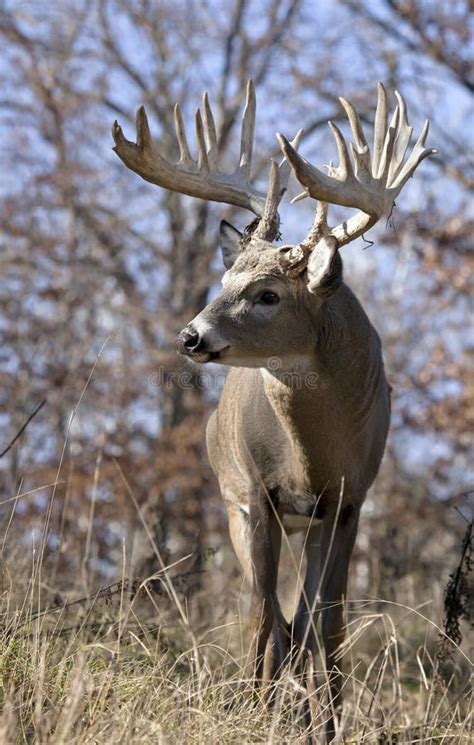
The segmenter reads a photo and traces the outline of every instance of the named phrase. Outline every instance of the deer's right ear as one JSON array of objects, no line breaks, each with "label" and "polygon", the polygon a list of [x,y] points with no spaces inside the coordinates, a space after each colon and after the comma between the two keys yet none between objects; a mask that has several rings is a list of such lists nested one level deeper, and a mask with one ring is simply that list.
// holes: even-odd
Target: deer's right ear
[{"label": "deer's right ear", "polygon": [[220,224],[220,242],[223,258],[224,265],[226,269],[230,269],[234,263],[240,251],[240,241],[243,235],[227,221],[222,220]]}]

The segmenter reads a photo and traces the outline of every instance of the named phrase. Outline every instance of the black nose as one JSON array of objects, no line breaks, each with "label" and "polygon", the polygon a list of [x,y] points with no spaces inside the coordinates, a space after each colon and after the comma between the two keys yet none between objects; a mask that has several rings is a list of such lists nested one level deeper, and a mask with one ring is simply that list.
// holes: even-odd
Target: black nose
[{"label": "black nose", "polygon": [[205,346],[197,331],[189,327],[182,330],[177,339],[177,348],[180,353],[187,353],[200,351]]}]

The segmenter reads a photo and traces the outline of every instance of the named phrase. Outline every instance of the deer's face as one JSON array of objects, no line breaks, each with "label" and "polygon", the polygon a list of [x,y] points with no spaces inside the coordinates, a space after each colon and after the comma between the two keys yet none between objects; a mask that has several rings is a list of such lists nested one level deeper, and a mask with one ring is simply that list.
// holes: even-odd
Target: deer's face
[{"label": "deer's face", "polygon": [[292,279],[286,274],[281,264],[282,250],[262,241],[256,246],[251,245],[241,252],[223,278],[223,289],[216,299],[188,324],[178,337],[178,351],[196,362],[219,362],[223,364],[250,367],[264,367],[272,357],[279,357],[283,361],[309,356],[314,342],[314,312],[317,299],[307,291],[305,282],[301,279]]}]

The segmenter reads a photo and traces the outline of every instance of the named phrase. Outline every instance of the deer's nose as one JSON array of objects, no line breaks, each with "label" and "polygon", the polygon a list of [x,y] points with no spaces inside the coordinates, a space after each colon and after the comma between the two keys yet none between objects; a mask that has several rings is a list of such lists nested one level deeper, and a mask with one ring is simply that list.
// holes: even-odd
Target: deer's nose
[{"label": "deer's nose", "polygon": [[187,354],[200,351],[204,347],[204,343],[198,332],[191,327],[187,327],[182,330],[177,339],[176,343],[178,352],[182,354]]}]

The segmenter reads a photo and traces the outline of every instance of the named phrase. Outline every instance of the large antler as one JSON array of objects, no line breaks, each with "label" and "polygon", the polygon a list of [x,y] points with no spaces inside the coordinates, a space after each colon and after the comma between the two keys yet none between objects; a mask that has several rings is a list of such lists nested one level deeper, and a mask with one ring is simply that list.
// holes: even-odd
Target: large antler
[{"label": "large antler", "polygon": [[339,247],[357,238],[376,223],[382,216],[390,211],[398,194],[424,158],[437,152],[434,148],[424,149],[424,145],[430,124],[427,120],[408,160],[404,163],[413,128],[408,125],[405,100],[396,91],[397,103],[390,124],[387,129],[387,96],[383,85],[379,83],[372,156],[359,118],[352,104],[340,97],[340,100],[348,116],[355,144],[350,143],[352,162],[349,156],[346,142],[340,130],[330,121],[329,125],[336,140],[339,158],[338,168],[329,165],[328,174],[323,173],[298,154],[293,146],[281,134],[277,135],[282,150],[291,165],[296,177],[305,189],[304,196],[310,196],[324,203],[336,204],[362,210],[350,219],[333,228],[328,228],[326,220],[327,207],[322,205],[318,210],[315,223],[305,245],[314,244],[323,236],[335,238]]},{"label": "large antler", "polygon": [[[240,159],[238,167],[232,174],[225,174],[219,171],[217,164],[218,147],[216,128],[207,93],[203,94],[203,118],[198,108],[195,117],[195,124],[198,153],[197,161],[191,157],[180,108],[177,103],[174,111],[176,135],[181,159],[175,164],[169,162],[158,150],[153,143],[144,106],[138,109],[136,117],[137,143],[127,140],[116,120],[111,131],[116,145],[114,149],[126,166],[148,181],[169,190],[206,200],[226,203],[250,210],[261,219],[256,231],[261,238],[273,239],[278,232],[278,207],[289,177],[290,169],[284,158],[279,169],[272,166],[267,197],[254,189],[250,183],[255,123],[256,103],[254,84],[250,79],[247,85],[246,103],[242,119]],[[295,150],[298,145],[301,131],[291,144]]]}]

